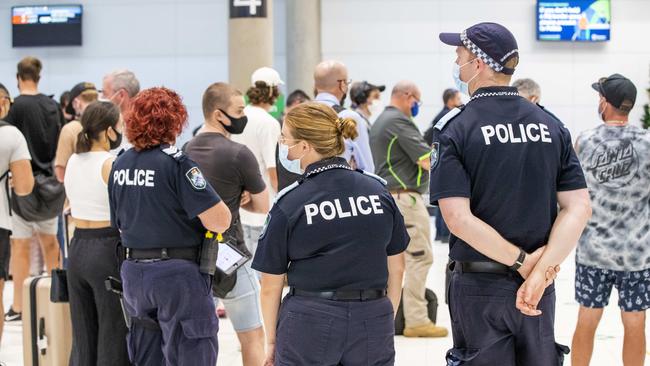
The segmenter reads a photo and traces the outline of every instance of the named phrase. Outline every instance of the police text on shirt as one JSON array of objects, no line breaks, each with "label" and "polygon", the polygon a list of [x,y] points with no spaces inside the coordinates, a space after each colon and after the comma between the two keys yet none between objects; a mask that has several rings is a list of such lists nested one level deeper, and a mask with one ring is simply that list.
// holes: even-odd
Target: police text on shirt
[{"label": "police text on shirt", "polygon": [[508,143],[512,144],[521,143],[533,142],[552,143],[547,124],[539,123],[519,124],[515,128],[511,123],[505,124],[488,125],[481,127],[481,129],[486,145],[490,145],[494,136],[501,143]]},{"label": "police text on shirt", "polygon": [[121,186],[125,185],[130,186],[137,186],[154,187],[154,177],[155,171],[153,170],[134,169],[131,173],[131,169],[120,169],[113,172],[113,183]]},{"label": "police text on shirt", "polygon": [[360,215],[383,214],[384,212],[381,206],[379,195],[370,195],[368,196],[348,197],[347,200],[343,199],[345,203],[345,207],[342,206],[341,200],[335,199],[333,201],[324,201],[319,204],[312,203],[304,206],[308,226],[313,223],[313,217],[319,215],[325,220],[332,220],[335,218],[342,218],[355,217]]}]

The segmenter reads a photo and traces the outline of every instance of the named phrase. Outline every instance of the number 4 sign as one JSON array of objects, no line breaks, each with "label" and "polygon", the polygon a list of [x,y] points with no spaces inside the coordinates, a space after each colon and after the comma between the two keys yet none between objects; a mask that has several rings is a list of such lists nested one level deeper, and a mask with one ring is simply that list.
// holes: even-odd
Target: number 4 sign
[{"label": "number 4 sign", "polygon": [[267,0],[230,0],[230,18],[237,18],[260,17],[265,18],[267,15]]}]

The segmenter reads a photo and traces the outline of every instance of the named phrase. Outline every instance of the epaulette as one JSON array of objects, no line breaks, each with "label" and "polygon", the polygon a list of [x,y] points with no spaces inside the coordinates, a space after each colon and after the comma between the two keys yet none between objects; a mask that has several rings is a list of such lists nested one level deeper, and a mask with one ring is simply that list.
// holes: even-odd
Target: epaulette
[{"label": "epaulette", "polygon": [[294,189],[299,186],[300,183],[297,180],[290,185],[286,187],[280,191],[278,193],[274,200],[273,205],[274,205],[284,196]]},{"label": "epaulette", "polygon": [[564,125],[558,117],[548,110],[543,106],[539,104],[536,104],[539,108],[543,110],[543,111],[554,119],[563,126],[565,126]]},{"label": "epaulette", "polygon": [[166,145],[161,145],[160,149],[161,147],[162,152],[176,160],[176,161],[180,163],[183,159],[184,160],[185,156],[182,150],[178,149],[177,147],[173,145],[169,145],[165,144]]},{"label": "epaulette", "polygon": [[367,171],[361,169],[357,169],[357,171],[369,177],[373,178],[377,180],[385,186],[387,185],[387,181],[379,176]]},{"label": "epaulette", "polygon": [[466,105],[462,105],[462,106],[454,108],[451,110],[446,114],[438,121],[434,127],[434,129],[439,129],[437,130],[442,131],[447,124],[456,117],[464,110],[465,106]]}]

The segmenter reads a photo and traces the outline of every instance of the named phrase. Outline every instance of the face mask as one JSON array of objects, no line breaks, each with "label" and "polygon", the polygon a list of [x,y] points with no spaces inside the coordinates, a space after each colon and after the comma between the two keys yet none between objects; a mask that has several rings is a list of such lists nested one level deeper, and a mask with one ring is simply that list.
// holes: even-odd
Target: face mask
[{"label": "face mask", "polygon": [[476,60],[474,59],[466,63],[461,66],[454,62],[452,74],[453,78],[458,90],[462,93],[469,96],[470,95],[469,88],[469,84],[472,80],[478,76],[478,73],[468,81],[466,83],[460,79],[460,70],[465,66]]},{"label": "face mask", "polygon": [[117,136],[115,140],[111,140],[110,137],[107,136],[109,143],[110,150],[114,150],[120,147],[122,142],[123,135],[119,132],[113,128],[112,128],[116,135]]},{"label": "face mask", "polygon": [[220,110],[230,121],[232,125],[228,126],[222,123],[226,131],[231,134],[235,135],[243,133],[244,130],[247,124],[247,116],[243,115],[245,116],[239,118],[235,118],[231,116],[224,111]]},{"label": "face mask", "polygon": [[376,99],[372,101],[368,107],[370,114],[374,116],[378,115],[382,113],[384,108],[382,101],[380,99]]},{"label": "face mask", "polygon": [[291,161],[288,157],[289,149],[294,147],[298,145],[294,145],[290,147],[284,144],[279,144],[279,160],[282,165],[286,170],[295,174],[303,174],[300,163],[300,158]]},{"label": "face mask", "polygon": [[411,107],[411,115],[412,117],[416,117],[419,113],[419,103],[416,101],[414,101]]}]

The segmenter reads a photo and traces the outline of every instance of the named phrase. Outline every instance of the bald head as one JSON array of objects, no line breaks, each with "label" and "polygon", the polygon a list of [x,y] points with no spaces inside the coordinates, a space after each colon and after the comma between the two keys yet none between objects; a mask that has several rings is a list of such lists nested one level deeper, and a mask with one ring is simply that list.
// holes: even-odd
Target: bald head
[{"label": "bald head", "polygon": [[391,97],[400,96],[398,95],[405,94],[416,94],[419,96],[420,93],[418,87],[413,82],[404,80],[403,81],[399,81],[393,88],[392,90]]},{"label": "bald head", "polygon": [[[340,86],[348,79],[348,73],[347,68],[341,61],[329,60],[328,61],[324,61],[318,64],[315,69],[314,76],[315,87],[318,92],[328,92],[335,95],[343,92],[340,90],[344,88]],[[347,85],[344,90],[347,90]]]},{"label": "bald head", "polygon": [[414,103],[419,103],[421,98],[421,94],[419,89],[416,84],[410,81],[403,80],[398,82],[393,88],[391,94],[391,105],[396,108],[402,111],[406,116],[411,116],[411,108]]}]

